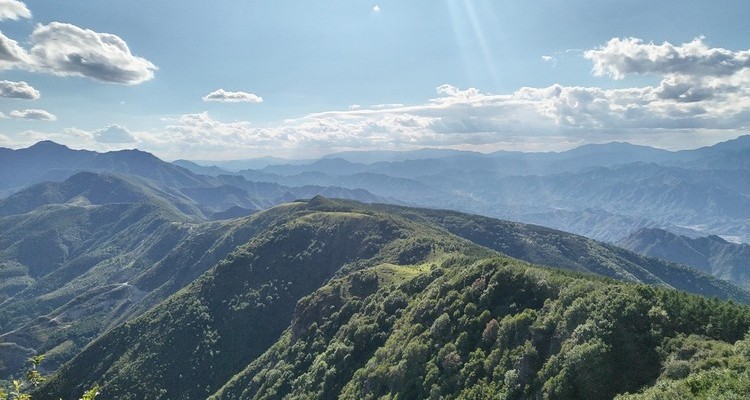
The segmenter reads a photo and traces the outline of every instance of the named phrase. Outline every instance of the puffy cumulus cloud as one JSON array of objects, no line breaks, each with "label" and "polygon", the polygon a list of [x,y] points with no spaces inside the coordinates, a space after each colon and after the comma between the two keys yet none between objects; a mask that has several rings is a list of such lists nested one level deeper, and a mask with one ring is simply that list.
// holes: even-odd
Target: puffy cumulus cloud
[{"label": "puffy cumulus cloud", "polygon": [[271,127],[258,127],[246,121],[232,122],[225,122],[214,119],[206,112],[194,114],[188,114],[172,118],[160,136],[152,136],[152,140],[175,144],[188,148],[214,149],[229,148],[234,150],[283,152],[302,148],[322,153],[331,149],[381,146],[396,142],[408,142],[418,139],[414,132],[427,126],[430,119],[407,115],[388,115],[379,120],[356,115],[348,115],[344,112],[340,115],[315,115],[287,121],[282,125]]},{"label": "puffy cumulus cloud", "polygon": [[235,146],[247,148],[255,148],[272,147],[289,140],[288,136],[283,138],[283,133],[278,129],[256,127],[248,121],[232,122],[226,122],[215,120],[206,112],[187,114],[167,119],[168,124],[165,128],[164,135],[153,139],[157,141],[161,140],[170,143],[183,142],[191,145],[222,146]]},{"label": "puffy cumulus cloud", "polygon": [[99,130],[93,131],[91,135],[96,142],[103,143],[118,144],[135,143],[139,140],[125,127],[115,124]]},{"label": "puffy cumulus cloud", "polygon": [[736,137],[750,129],[750,68],[738,68],[735,72],[698,75],[663,71],[660,83],[611,89],[596,87],[556,85],[545,87],[525,87],[506,94],[487,93],[475,88],[461,88],[447,84],[436,87],[436,96],[420,104],[412,105],[394,104],[350,107],[344,110],[323,112],[287,120],[273,126],[258,126],[246,121],[220,121],[206,112],[170,117],[160,131],[135,133],[141,147],[172,158],[195,158],[246,157],[250,155],[291,154],[308,157],[348,149],[410,149],[435,146],[486,151],[501,149],[528,150],[561,150],[585,143],[621,140],[670,148],[705,145]]},{"label": "puffy cumulus cloud", "polygon": [[0,97],[11,98],[35,100],[40,97],[40,92],[24,81],[17,82],[2,80],[0,83]]},{"label": "puffy cumulus cloud", "polygon": [[31,18],[31,13],[30,11],[23,2],[15,0],[0,0],[0,21],[9,19],[12,20],[16,20],[20,18]]},{"label": "puffy cumulus cloud", "polygon": [[9,69],[19,67],[28,66],[31,61],[26,51],[14,40],[7,37],[0,32],[0,69]]},{"label": "puffy cumulus cloud", "polygon": [[24,49],[18,42],[0,33],[0,70],[16,68],[62,76],[81,76],[104,82],[131,85],[142,83],[153,78],[157,67],[146,59],[133,55],[126,42],[117,35],[97,32],[65,23],[53,22],[47,25],[37,24],[28,40],[31,46],[29,50]]},{"label": "puffy cumulus cloud", "polygon": [[71,24],[53,22],[47,25],[36,25],[30,39],[32,46],[29,52],[32,62],[31,68],[35,70],[62,76],[82,76],[105,82],[124,84],[138,84],[152,79],[157,68],[154,64],[143,58],[134,56],[123,39],[116,35],[107,33],[98,33],[87,29],[83,29]]},{"label": "puffy cumulus cloud", "polygon": [[234,103],[239,102],[243,102],[260,103],[264,100],[259,96],[255,94],[241,91],[226,91],[223,89],[218,89],[202,97],[203,101],[224,102]]},{"label": "puffy cumulus cloud", "polygon": [[58,118],[56,116],[44,110],[38,109],[28,109],[24,110],[14,110],[9,113],[10,117],[16,119],[30,120],[49,121],[54,121]]},{"label": "puffy cumulus cloud", "polygon": [[62,143],[67,143],[98,150],[112,150],[130,147],[135,143],[140,143],[143,141],[138,137],[142,136],[149,137],[148,133],[140,132],[134,132],[123,126],[117,124],[113,124],[100,129],[90,130],[86,130],[73,127],[63,129],[62,132],[46,133],[45,135],[52,140],[58,141]]},{"label": "puffy cumulus cloud", "polygon": [[699,37],[690,42],[677,46],[667,42],[661,44],[647,43],[637,38],[613,38],[605,46],[584,52],[584,57],[594,62],[593,70],[596,75],[601,76],[607,75],[615,79],[621,79],[630,74],[654,74],[661,75],[674,74],[694,76],[725,76],[732,75],[745,68],[750,67],[750,50],[738,51],[733,51],[722,48],[711,48],[704,43],[704,37]]}]

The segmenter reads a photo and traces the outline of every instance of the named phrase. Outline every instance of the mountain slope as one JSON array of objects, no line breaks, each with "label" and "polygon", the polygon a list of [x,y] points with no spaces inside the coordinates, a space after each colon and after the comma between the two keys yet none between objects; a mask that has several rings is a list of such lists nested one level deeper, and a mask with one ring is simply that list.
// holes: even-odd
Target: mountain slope
[{"label": "mountain slope", "polygon": [[[596,278],[529,267],[503,257],[474,262],[458,261],[444,263],[441,267],[392,283],[381,266],[335,281],[299,302],[292,325],[272,347],[219,390],[211,399],[259,399],[270,398],[321,399],[344,398],[499,398],[610,399],[619,393],[634,392],[650,385],[669,361],[661,356],[659,346],[683,335],[701,335],[725,346],[743,337],[750,324],[750,309],[666,290],[600,280]],[[721,329],[708,323],[722,320]],[[367,291],[360,290],[363,281],[369,284]]]},{"label": "mountain slope", "polygon": [[[199,279],[148,313],[111,331],[91,345],[60,371],[60,375],[45,388],[43,397],[50,395],[68,397],[79,389],[74,382],[85,383],[102,376],[108,377],[102,388],[111,398],[157,398],[160,394],[181,399],[205,398],[269,347],[289,324],[297,301],[317,289],[340,270],[354,270],[383,263],[413,264],[440,257],[447,252],[487,255],[492,253],[467,242],[397,218],[350,212],[322,212],[294,203],[286,221],[275,225],[232,253]],[[103,352],[109,355],[105,362],[95,361]],[[175,348],[191,350],[174,352]],[[185,364],[195,368],[184,369]]]},{"label": "mountain slope", "polygon": [[73,150],[50,141],[42,141],[28,148],[16,150],[6,150],[0,158],[0,191],[14,191],[26,186],[46,181],[61,181],[80,171],[111,172],[135,175],[154,180],[170,186],[196,186],[205,184],[202,178],[184,169],[160,160],[151,154],[136,150],[127,150],[102,153],[83,150]]},{"label": "mountain slope", "polygon": [[[694,333],[711,315],[677,312],[689,303],[710,313],[726,305],[718,300],[684,300],[673,292],[625,285],[593,276],[582,277],[572,272],[545,272],[540,279],[527,265],[511,259],[471,263],[497,255],[488,249],[446,231],[452,229],[468,239],[569,269],[629,272],[620,279],[657,279],[656,284],[689,280],[683,286],[709,294],[750,301],[746,292],[681,266],[645,258],[566,233],[455,213],[315,198],[307,202],[296,202],[256,214],[250,220],[275,212],[273,221],[190,284],[149,311],[105,333],[74,358],[38,393],[46,397],[68,397],[97,382],[109,398],[204,398],[221,389],[234,375],[245,389],[268,363],[263,354],[274,348],[292,346],[295,340],[302,338],[308,343],[294,348],[293,358],[306,365],[338,329],[336,325],[324,328],[331,321],[341,322],[360,314],[343,333],[365,353],[352,354],[343,376],[342,381],[331,387],[332,393],[349,393],[355,397],[368,393],[354,382],[358,368],[366,368],[378,347],[404,343],[410,336],[389,339],[391,329],[419,324],[423,330],[435,323],[443,311],[429,311],[429,317],[413,317],[423,299],[442,298],[464,302],[446,312],[458,321],[464,313],[477,317],[465,297],[446,294],[452,286],[494,288],[484,303],[499,322],[510,311],[512,316],[528,307],[539,310],[548,299],[568,298],[558,312],[565,314],[574,298],[603,285],[594,297],[588,298],[582,304],[600,304],[608,293],[624,291],[621,301],[605,316],[590,316],[596,321],[618,318],[633,296],[645,296],[627,318],[648,314],[640,308],[653,305],[654,296],[661,298],[674,323],[673,332]],[[725,306],[733,317],[714,331],[699,331],[726,341],[742,335],[750,322],[743,306]],[[637,388],[659,375],[657,361],[650,352],[648,369],[639,367],[630,383],[612,387],[608,393]],[[572,277],[587,283],[564,296],[549,282]],[[652,352],[660,339],[643,343],[638,329],[623,349],[645,345]],[[585,319],[562,323],[571,335]],[[217,394],[233,399],[237,393],[231,384]],[[448,285],[430,283],[445,274]],[[344,357],[351,349],[329,350]],[[487,323],[489,319],[469,323],[475,328]],[[378,297],[370,303],[364,298],[379,291]],[[283,381],[291,384],[292,375],[282,373]],[[512,263],[511,274],[499,271]],[[324,373],[318,365],[309,374]],[[474,272],[459,276],[465,268]],[[650,327],[650,321],[636,329]],[[486,277],[483,284],[476,273]],[[321,381],[318,389],[329,384]]]},{"label": "mountain slope", "polygon": [[539,226],[499,220],[491,218],[444,210],[431,210],[379,204],[367,206],[352,202],[334,201],[331,209],[358,211],[363,212],[367,209],[395,214],[407,219],[440,228],[477,244],[527,262],[577,271],[590,272],[620,280],[668,286],[694,293],[749,302],[748,292],[718,279],[684,266],[647,257],[604,243],[573,234]]},{"label": "mountain slope", "polygon": [[[79,202],[46,205],[30,212],[0,217],[0,339],[13,349],[0,353],[6,367],[3,376],[15,373],[29,355],[35,353],[46,354],[48,361],[41,367],[48,372],[68,360],[103,331],[144,312],[192,281],[231,251],[240,243],[244,243],[278,217],[278,210],[272,210],[256,217],[211,223],[197,223],[174,211],[167,200],[155,197],[155,192],[145,193],[133,190],[133,197],[124,196],[116,198],[135,202],[96,204]],[[105,175],[84,181],[92,185],[80,193],[122,193],[130,188],[127,182],[116,177]],[[12,208],[36,191],[36,186],[8,199],[2,204]],[[41,184],[46,187],[65,184]],[[111,186],[119,181],[123,186]]]},{"label": "mountain slope", "polygon": [[36,394],[43,397],[69,396],[98,381],[105,396],[117,398],[203,398],[213,393],[216,398],[378,398],[389,395],[410,398],[473,396],[488,398],[506,397],[605,398],[643,388],[659,376],[663,362],[657,350],[660,344],[680,335],[698,334],[724,343],[741,339],[750,326],[750,308],[656,288],[620,283],[592,276],[533,267],[508,258],[500,258],[449,235],[392,216],[330,210],[331,203],[307,208],[297,203],[293,217],[251,240],[192,284],[146,314],[107,333],[70,362]]},{"label": "mountain slope", "polygon": [[644,255],[663,259],[691,266],[697,269],[738,285],[746,289],[750,289],[750,245],[731,243],[717,236],[694,238],[677,235],[661,229],[641,229],[615,243],[619,246]]},{"label": "mountain slope", "polygon": [[126,203],[140,203],[151,202],[186,218],[203,218],[199,204],[178,192],[173,190],[159,188],[147,181],[135,176],[105,174],[89,172],[80,172],[61,182],[48,182],[37,184],[14,194],[0,201],[0,216],[26,213],[45,205],[60,204],[95,205]]}]

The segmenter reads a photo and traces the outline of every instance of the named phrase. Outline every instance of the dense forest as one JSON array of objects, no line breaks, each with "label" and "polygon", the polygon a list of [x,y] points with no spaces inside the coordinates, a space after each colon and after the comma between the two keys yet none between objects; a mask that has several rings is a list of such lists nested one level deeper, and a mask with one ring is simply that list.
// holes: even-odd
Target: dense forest
[{"label": "dense forest", "polygon": [[39,398],[72,397],[97,384],[103,397],[120,399],[159,398],[203,399],[270,398],[588,398],[688,396],[708,399],[717,393],[740,399],[748,390],[750,308],[738,303],[684,293],[669,288],[626,282],[575,270],[552,269],[509,258],[424,221],[437,213],[425,211],[420,219],[403,217],[421,211],[412,209],[390,212],[378,207],[318,198],[281,207],[280,218],[197,279],[151,310],[105,333],[83,350],[34,393]]}]

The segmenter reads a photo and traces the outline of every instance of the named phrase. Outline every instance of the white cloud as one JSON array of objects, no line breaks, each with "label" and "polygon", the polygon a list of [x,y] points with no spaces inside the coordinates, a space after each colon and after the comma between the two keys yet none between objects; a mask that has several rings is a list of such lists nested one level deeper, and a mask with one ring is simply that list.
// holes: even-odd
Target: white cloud
[{"label": "white cloud", "polygon": [[[423,104],[408,106],[400,104],[375,105],[313,114],[270,128],[258,128],[247,122],[223,122],[215,120],[205,113],[182,116],[166,129],[170,137],[217,148],[223,143],[234,148],[269,149],[266,153],[295,148],[326,151],[351,148],[411,148],[431,146],[483,149],[509,148],[535,149],[543,143],[552,146],[562,143],[575,144],[627,139],[642,144],[657,143],[663,145],[668,137],[674,142],[706,143],[705,137],[732,138],[750,127],[750,67],[732,67],[733,73],[721,68],[709,68],[707,62],[700,61],[701,67],[667,67],[668,61],[658,59],[672,53],[655,52],[648,66],[626,70],[624,66],[615,65],[611,77],[619,77],[631,70],[660,72],[662,79],[659,85],[612,89],[558,85],[539,88],[524,87],[510,94],[495,94],[485,93],[476,88],[462,89],[446,83],[436,88],[438,96]],[[588,55],[602,71],[610,71],[602,58]],[[727,50],[706,48],[702,52],[727,54]],[[736,60],[741,60],[745,51],[731,52]],[[696,71],[707,75],[695,76]],[[610,41],[603,49],[616,42]],[[699,46],[691,45],[694,52]]]},{"label": "white cloud", "polygon": [[372,11],[376,13],[380,12],[381,11],[381,7],[377,4],[373,6]]},{"label": "white cloud", "polygon": [[45,25],[36,25],[30,39],[32,46],[29,52],[32,61],[30,69],[62,76],[80,76],[111,83],[128,84],[138,84],[152,79],[157,68],[148,60],[133,55],[124,40],[113,34],[96,32],[69,24],[56,22]]},{"label": "white cloud", "polygon": [[0,32],[0,70],[5,69],[9,69],[17,67],[22,67],[30,63],[29,57],[25,50],[14,40],[7,37]]},{"label": "white cloud", "polygon": [[9,113],[11,118],[27,120],[54,121],[57,119],[56,116],[44,110],[36,109],[28,109],[24,110],[14,110]]},{"label": "white cloud", "polygon": [[386,103],[384,104],[379,104],[371,105],[370,107],[374,109],[375,109],[396,108],[405,106],[401,103]]},{"label": "white cloud", "polygon": [[[125,41],[117,35],[106,33],[99,33],[70,24],[57,22],[52,22],[47,25],[37,24],[28,40],[31,49],[26,50],[14,40],[0,33],[0,70],[14,68],[62,76],[81,76],[104,82],[130,85],[142,83],[153,78],[157,67],[146,59],[133,55]],[[18,2],[4,0],[0,0],[0,15],[24,16],[25,14],[18,11]]]},{"label": "white cloud", "polygon": [[99,130],[93,131],[92,134],[93,139],[100,143],[120,144],[123,143],[135,143],[138,141],[134,135],[125,127],[115,124]]},{"label": "white cloud", "polygon": [[0,97],[11,98],[35,100],[40,97],[40,92],[24,81],[17,82],[2,80],[0,83]]},{"label": "white cloud", "polygon": [[31,18],[31,13],[24,3],[20,1],[14,0],[0,0],[0,21],[9,19],[12,20],[16,20],[20,18]]},{"label": "white cloud", "polygon": [[[735,137],[750,130],[750,67],[735,68],[732,74],[703,66],[699,68],[652,67],[667,62],[650,58],[650,66],[631,69],[658,72],[661,81],[657,84],[612,89],[554,84],[542,88],[525,87],[508,94],[487,93],[475,88],[461,88],[448,84],[436,87],[436,97],[417,105],[394,104],[350,107],[345,110],[317,113],[285,121],[277,126],[261,127],[246,121],[221,121],[204,112],[170,117],[161,131],[129,132],[142,148],[173,158],[196,157],[200,158],[245,157],[252,155],[283,154],[307,157],[348,149],[410,149],[436,146],[489,151],[501,148],[520,150],[560,150],[585,143],[627,140],[634,143],[677,147],[709,144]],[[88,140],[98,146],[92,132],[81,131],[75,140]],[[615,66],[617,73],[627,75],[625,67]],[[732,51],[739,60],[744,51]],[[603,71],[608,71],[608,64],[599,63]],[[68,136],[73,138],[76,132],[70,131]]]},{"label": "white cloud", "polygon": [[630,74],[655,74],[659,75],[676,74],[692,76],[725,76],[732,75],[745,68],[750,67],[750,50],[736,52],[722,48],[711,48],[706,45],[703,36],[678,46],[665,42],[660,45],[644,42],[640,39],[634,38],[613,38],[605,45],[597,49],[586,51],[584,57],[594,62],[594,73],[599,76],[607,75],[615,79],[621,79]]},{"label": "white cloud", "polygon": [[210,93],[203,97],[203,101],[226,102],[244,102],[259,103],[263,102],[263,99],[255,94],[241,91],[226,91],[223,89],[219,89]]}]

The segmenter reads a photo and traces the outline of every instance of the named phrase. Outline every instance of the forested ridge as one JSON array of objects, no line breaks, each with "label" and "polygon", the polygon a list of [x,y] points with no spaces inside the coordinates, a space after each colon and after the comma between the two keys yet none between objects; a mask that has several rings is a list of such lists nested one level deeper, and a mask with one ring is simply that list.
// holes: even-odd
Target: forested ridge
[{"label": "forested ridge", "polygon": [[213,399],[264,398],[571,398],[605,399],[627,394],[654,399],[667,392],[706,398],[716,393],[740,396],[748,390],[746,335],[750,326],[750,308],[739,303],[684,293],[665,287],[632,283],[575,270],[542,267],[505,256],[453,234],[439,224],[425,222],[441,212],[373,206],[317,198],[276,208],[273,222],[193,282],[146,313],[107,332],[76,356],[35,393],[38,398],[71,397],[96,384],[104,397],[128,399],[149,398]]}]

